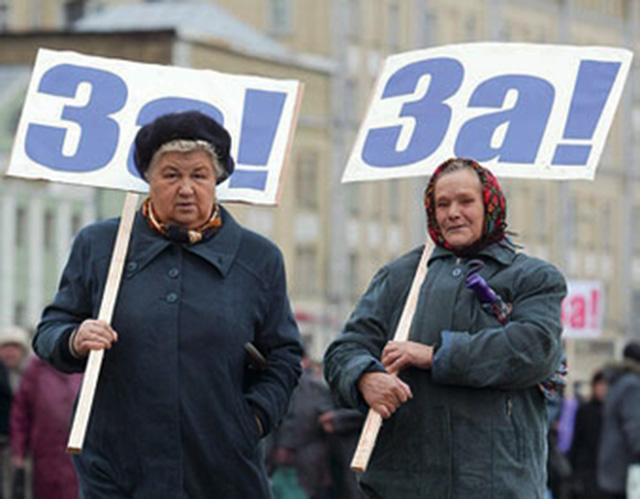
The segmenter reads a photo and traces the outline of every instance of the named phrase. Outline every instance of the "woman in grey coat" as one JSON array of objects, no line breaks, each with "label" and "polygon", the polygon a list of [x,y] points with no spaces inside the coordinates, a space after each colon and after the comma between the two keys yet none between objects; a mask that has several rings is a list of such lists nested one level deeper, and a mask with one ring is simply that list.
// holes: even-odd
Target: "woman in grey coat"
[{"label": "woman in grey coat", "polygon": [[[371,498],[511,498],[534,499],[544,497],[547,423],[544,396],[539,385],[553,374],[561,358],[560,308],[566,289],[564,277],[549,263],[516,252],[506,237],[506,201],[495,176],[472,160],[455,159],[443,163],[433,174],[424,195],[430,235],[437,245],[428,263],[429,271],[422,286],[408,342],[391,342],[423,248],[416,249],[380,269],[356,307],[339,338],[327,349],[325,376],[343,404],[376,411],[385,419],[367,471],[361,476],[361,487]],[[471,285],[473,273],[500,298],[499,302],[483,303],[483,294]]]},{"label": "woman in grey coat", "polygon": [[[36,353],[62,371],[82,372],[90,349],[106,349],[83,452],[74,458],[83,498],[263,498],[271,496],[258,442],[281,420],[300,373],[301,350],[298,332],[288,303],[282,255],[273,243],[241,227],[216,200],[216,185],[233,172],[229,133],[212,119],[196,111],[161,116],[139,130],[135,144],[136,167],[149,185],[149,195],[135,219],[118,299],[111,324],[96,320],[118,225],[117,219],[89,225],[77,235],[54,302],[45,309],[33,343]],[[244,345],[250,341],[266,356],[266,364],[259,369],[248,369]]]}]

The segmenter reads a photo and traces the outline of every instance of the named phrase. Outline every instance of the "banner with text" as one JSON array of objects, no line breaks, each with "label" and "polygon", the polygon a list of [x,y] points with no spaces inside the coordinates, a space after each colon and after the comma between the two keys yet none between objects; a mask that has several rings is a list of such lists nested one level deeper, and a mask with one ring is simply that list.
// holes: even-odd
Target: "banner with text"
[{"label": "banner with text", "polygon": [[251,76],[226,74],[214,71],[148,64],[41,49],[38,53],[17,131],[7,174],[22,177],[133,191],[147,191],[147,184],[140,179],[133,162],[133,140],[140,127],[163,114],[195,109],[207,114],[223,124],[232,136],[232,154],[236,161],[236,169],[231,178],[218,186],[218,199],[262,204],[277,204],[281,176],[293,136],[301,93],[301,83],[293,80],[278,80]]},{"label": "banner with text", "polygon": [[592,338],[601,336],[605,310],[603,289],[601,281],[571,280],[568,283],[568,293],[562,304],[563,338]]},{"label": "banner with text", "polygon": [[518,177],[568,179],[593,179],[627,76],[632,57],[632,51],[618,48],[501,43],[473,43],[446,46],[394,55],[386,59],[343,176],[343,182],[409,177],[429,174],[442,162],[454,156],[474,158],[500,177]]}]

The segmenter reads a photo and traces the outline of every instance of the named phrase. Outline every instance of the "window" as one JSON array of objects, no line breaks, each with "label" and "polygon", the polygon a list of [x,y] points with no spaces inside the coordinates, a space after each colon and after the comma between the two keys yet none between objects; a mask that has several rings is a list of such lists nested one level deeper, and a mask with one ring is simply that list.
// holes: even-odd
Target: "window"
[{"label": "window", "polygon": [[349,115],[351,124],[355,126],[359,125],[360,112],[357,89],[358,89],[356,78],[345,78],[345,90],[344,94],[345,104],[345,109],[350,110]]},{"label": "window", "polygon": [[72,232],[71,236],[73,237],[79,232],[82,227],[82,219],[81,214],[77,213],[72,214],[71,227]]},{"label": "window", "polygon": [[0,0],[0,31],[7,31],[9,24],[9,7],[6,0]]},{"label": "window", "polygon": [[399,7],[396,1],[389,3],[388,14],[388,30],[387,34],[388,38],[388,47],[391,52],[396,52],[399,48],[399,37],[400,33],[399,16]]},{"label": "window", "polygon": [[349,255],[349,259],[348,280],[347,284],[350,295],[353,300],[357,299],[361,292],[359,282],[359,258],[356,252],[351,252]]},{"label": "window", "polygon": [[27,213],[25,207],[18,207],[16,213],[15,239],[16,247],[22,247],[25,242],[25,232],[27,228]]},{"label": "window", "polygon": [[23,302],[16,302],[14,309],[14,324],[21,326],[25,326],[27,321],[26,320],[26,308]]},{"label": "window", "polygon": [[68,0],[64,5],[64,9],[65,25],[68,27],[73,26],[73,24],[84,16],[86,4],[86,0]]},{"label": "window", "polygon": [[271,31],[275,34],[279,34],[281,35],[290,33],[292,30],[292,4],[291,0],[270,0],[270,21]]},{"label": "window", "polygon": [[360,184],[356,182],[344,185],[342,188],[348,190],[347,197],[348,206],[349,214],[353,216],[359,215],[362,211],[361,202],[360,198],[361,186]]},{"label": "window", "polygon": [[360,4],[359,0],[348,0],[348,6],[347,4],[348,12],[347,14],[348,18],[347,23],[348,35],[351,40],[356,41],[360,35],[361,25],[361,19]]},{"label": "window", "polygon": [[299,246],[296,250],[295,275],[295,288],[299,296],[304,297],[312,296],[317,292],[318,284],[318,275],[316,263],[316,250],[314,246]]},{"label": "window", "polygon": [[397,180],[387,180],[388,188],[388,197],[389,215],[391,222],[396,222],[400,221],[401,217],[402,198],[400,194],[401,193],[399,181]]},{"label": "window", "polygon": [[299,154],[297,164],[295,179],[295,193],[298,207],[313,210],[317,209],[318,203],[318,169],[319,165],[318,154],[313,151],[306,151]]},{"label": "window", "polygon": [[44,228],[43,226],[44,233],[44,245],[45,249],[50,250],[53,245],[54,233],[55,229],[54,225],[55,221],[54,213],[49,209],[47,209],[44,216]]}]

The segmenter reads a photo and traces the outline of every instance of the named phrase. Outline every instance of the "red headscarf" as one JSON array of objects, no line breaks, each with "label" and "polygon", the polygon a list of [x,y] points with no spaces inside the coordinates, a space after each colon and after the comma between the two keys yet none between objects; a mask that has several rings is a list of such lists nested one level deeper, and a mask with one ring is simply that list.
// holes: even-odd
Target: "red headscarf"
[{"label": "red headscarf", "polygon": [[462,163],[465,168],[471,168],[478,175],[482,188],[482,198],[484,206],[484,223],[482,235],[479,240],[470,246],[458,252],[468,254],[478,251],[492,243],[500,241],[505,238],[506,224],[506,201],[498,180],[489,170],[481,166],[475,160],[463,158],[452,158],[439,165],[432,175],[424,193],[424,203],[427,214],[428,228],[429,235],[436,245],[441,246],[452,251],[454,250],[445,239],[437,223],[436,217],[435,190],[436,183],[440,176],[447,173],[453,162]]}]

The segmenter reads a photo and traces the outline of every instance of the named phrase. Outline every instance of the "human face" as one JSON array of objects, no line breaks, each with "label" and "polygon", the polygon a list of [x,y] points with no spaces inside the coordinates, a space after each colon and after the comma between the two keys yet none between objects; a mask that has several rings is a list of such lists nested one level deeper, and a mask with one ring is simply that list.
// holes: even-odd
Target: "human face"
[{"label": "human face", "polygon": [[446,173],[437,180],[435,187],[435,210],[437,223],[445,240],[453,249],[458,250],[468,247],[480,239],[483,231],[484,217],[484,205],[482,199],[482,188],[478,175],[471,169],[462,169],[450,173]]},{"label": "human face", "polygon": [[0,347],[0,361],[9,369],[15,370],[19,367],[23,360],[26,354],[25,348],[16,343],[6,343]]},{"label": "human face", "polygon": [[176,224],[191,229],[200,228],[211,216],[215,202],[216,177],[211,157],[207,152],[200,150],[189,152],[166,152],[152,164],[148,176],[150,191],[150,196],[154,211],[160,222]]}]

